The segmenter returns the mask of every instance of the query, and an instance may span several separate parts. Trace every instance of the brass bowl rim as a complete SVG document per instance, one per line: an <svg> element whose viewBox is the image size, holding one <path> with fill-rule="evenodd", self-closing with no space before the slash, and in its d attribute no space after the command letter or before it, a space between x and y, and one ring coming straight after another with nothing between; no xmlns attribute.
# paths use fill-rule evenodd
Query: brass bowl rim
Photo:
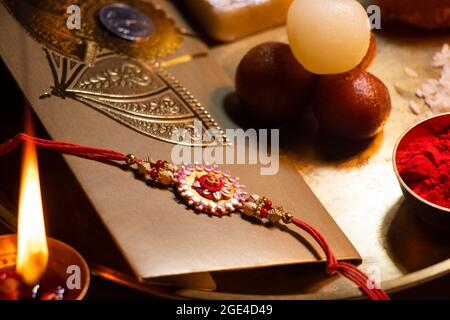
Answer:
<svg viewBox="0 0 450 320"><path fill-rule="evenodd" d="M72 252L80 261L82 265L81 267L85 270L86 270L86 274L85 279L86 279L85 284L83 287L75 300L83 300L87 292L90 285L90 269L86 261L82 255L75 249L71 246L59 240L47 236L46 239ZM0 240L10 238L17 238L17 234L3 234L5 235L0 235Z"/></svg>
<svg viewBox="0 0 450 320"><path fill-rule="evenodd" d="M429 201L421 197L412 190L404 181L400 175L398 171L396 160L397 151L400 144L403 140L407 134L414 130L415 128L424 123L433 121L438 118L445 116L450 116L450 112L446 112L422 120L408 128L400 137L397 141L394 148L393 153L392 161L394 169L395 174L399 182L405 189L411 195L419 201L426 205L430 206L434 208L450 214L450 208L443 207Z"/></svg>

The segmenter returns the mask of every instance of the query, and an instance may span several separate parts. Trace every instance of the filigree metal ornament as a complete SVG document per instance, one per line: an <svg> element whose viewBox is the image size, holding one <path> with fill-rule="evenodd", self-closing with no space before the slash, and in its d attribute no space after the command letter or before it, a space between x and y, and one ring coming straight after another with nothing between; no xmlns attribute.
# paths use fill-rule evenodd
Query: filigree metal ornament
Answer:
<svg viewBox="0 0 450 320"><path fill-rule="evenodd" d="M123 124L143 134L168 142L196 146L220 145L227 141L217 124L195 97L166 70L160 66L160 60L175 51L181 46L182 34L176 27L174 22L161 10L148 1L132 0L123 5L110 0L69 1L65 0L3 0L7 7L34 39L43 44L54 81L51 92L40 97L57 96L63 98L72 98L90 106ZM66 25L66 7L76 4L81 8L82 24L80 30L69 30ZM128 15L142 18L139 28L132 29L129 21L118 21ZM196 129L195 120L201 120L203 130ZM148 34L139 29L146 26L151 27ZM99 14L103 9L105 14L101 24ZM120 7L126 11L120 14L114 11ZM131 28L120 30L122 22ZM107 20L115 17L121 18L115 22ZM140 38L136 41L130 41L131 38ZM201 134L207 130L212 134Z"/></svg>
<svg viewBox="0 0 450 320"><path fill-rule="evenodd" d="M188 92L168 71L155 65L151 67L145 63L108 53L99 56L94 66L90 66L68 59L48 50L44 50L48 60L55 83L50 94L42 97L53 95L63 98L72 98L88 105L127 126L141 133L167 142L197 146L203 146L220 145L225 141L225 137L215 121L196 98ZM201 120L203 130L196 130L195 120ZM211 135L201 134L206 130L210 130ZM183 135L183 142L176 139ZM179 130L184 130L178 134Z"/></svg>
<svg viewBox="0 0 450 320"><path fill-rule="evenodd" d="M177 28L173 20L168 17L165 12L146 1L134 0L128 0L127 4L137 9L148 17L153 23L155 30L151 35L138 41L130 41L119 37L106 30L98 20L98 13L104 6L116 3L112 0L36 0L2 0L12 14L22 25L33 38L48 48L74 60L80 60L88 64L93 63L98 52L102 49L106 49L118 54L147 61L152 61L163 58L181 48L182 34ZM66 25L66 20L69 15L65 12L70 5L79 5L81 12L81 29L69 30Z"/></svg>

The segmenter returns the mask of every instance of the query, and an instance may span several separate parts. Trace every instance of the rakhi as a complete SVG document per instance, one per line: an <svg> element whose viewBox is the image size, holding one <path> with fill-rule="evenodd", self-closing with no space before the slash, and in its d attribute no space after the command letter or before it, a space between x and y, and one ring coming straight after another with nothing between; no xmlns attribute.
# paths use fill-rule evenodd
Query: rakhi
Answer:
<svg viewBox="0 0 450 320"><path fill-rule="evenodd" d="M133 154L126 154L110 150L94 148L75 144L42 139L22 133L0 145L0 157L10 152L22 142L32 143L41 148L55 150L61 153L104 162L113 161L123 162L131 168L135 166L140 174L156 186L165 187L174 191L184 200L185 204L196 211L216 216L228 215L237 212L249 217L265 220L271 224L276 224L281 221L286 224L292 223L312 236L325 253L326 258L327 272L331 275L340 274L353 282L372 300L389 300L389 296L371 279L354 265L344 262L339 262L333 252L325 238L313 227L296 217L281 206L275 206L267 196L249 195L237 177L232 176L229 172L223 171L216 165L186 164L179 167L167 161L159 160L154 160L149 157L142 159Z"/></svg>

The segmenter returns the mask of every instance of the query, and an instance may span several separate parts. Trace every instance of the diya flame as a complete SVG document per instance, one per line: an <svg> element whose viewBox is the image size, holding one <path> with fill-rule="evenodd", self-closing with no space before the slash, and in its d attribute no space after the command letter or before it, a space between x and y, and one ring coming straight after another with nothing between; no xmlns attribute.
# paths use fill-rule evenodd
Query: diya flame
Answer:
<svg viewBox="0 0 450 320"><path fill-rule="evenodd" d="M25 142L22 161L22 172L19 204L18 225L18 243L16 267L16 272L20 274L24 283L31 286L37 283L46 269L49 255L48 251L45 228L41 195L37 156L36 148L33 143Z"/></svg>

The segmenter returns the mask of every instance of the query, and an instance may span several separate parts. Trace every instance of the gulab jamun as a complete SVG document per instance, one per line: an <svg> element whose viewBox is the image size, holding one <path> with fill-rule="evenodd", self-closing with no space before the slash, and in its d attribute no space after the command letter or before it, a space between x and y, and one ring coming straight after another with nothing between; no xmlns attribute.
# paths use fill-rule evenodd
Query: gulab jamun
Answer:
<svg viewBox="0 0 450 320"><path fill-rule="evenodd" d="M236 80L236 92L244 107L248 109L256 118L267 120L277 120L285 118L296 112L303 110L308 103L313 92L315 81L318 77L304 69L302 65L298 63L291 50L288 44L277 42L267 42L259 45L250 50L242 59L237 69Z"/></svg>
<svg viewBox="0 0 450 320"><path fill-rule="evenodd" d="M309 71L318 74L336 74L348 72L360 64L367 52L370 42L370 28L368 15L366 10L359 1L353 0L294 0L288 10L286 27L289 42L294 54L300 63Z"/></svg>
<svg viewBox="0 0 450 320"><path fill-rule="evenodd" d="M383 128L390 114L391 108L391 101L388 89L380 79L360 68L357 68L349 72L342 74L321 76L318 81L314 101L314 112L322 130L338 137L361 140L371 138L377 135Z"/></svg>

